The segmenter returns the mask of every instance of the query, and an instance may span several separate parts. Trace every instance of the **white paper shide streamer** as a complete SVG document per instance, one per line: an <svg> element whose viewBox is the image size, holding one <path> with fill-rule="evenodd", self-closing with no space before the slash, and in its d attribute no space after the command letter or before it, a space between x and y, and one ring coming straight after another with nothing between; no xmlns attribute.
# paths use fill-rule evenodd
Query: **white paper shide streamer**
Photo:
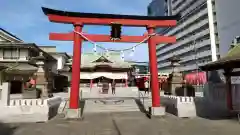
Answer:
<svg viewBox="0 0 240 135"><path fill-rule="evenodd" d="M95 43L94 46L93 50L96 54L97 50L97 45Z"/></svg>
<svg viewBox="0 0 240 135"><path fill-rule="evenodd" d="M124 53L125 52L121 51L121 59L124 60Z"/></svg>

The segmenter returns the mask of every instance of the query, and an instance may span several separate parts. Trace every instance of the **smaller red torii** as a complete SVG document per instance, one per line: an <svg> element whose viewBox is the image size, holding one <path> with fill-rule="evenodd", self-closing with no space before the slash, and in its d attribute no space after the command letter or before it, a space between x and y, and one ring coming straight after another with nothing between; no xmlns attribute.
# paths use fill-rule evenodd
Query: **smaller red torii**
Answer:
<svg viewBox="0 0 240 135"><path fill-rule="evenodd" d="M55 10L43 7L43 12L47 15L49 20L52 22L70 24L74 24L74 31L70 33L50 33L49 40L74 41L73 53L72 76L72 83L70 95L70 109L75 109L79 108L79 89L80 75L81 53L81 43L85 40L79 33L83 34L82 29L84 25L110 25L113 23L117 23L124 26L147 27L147 34L140 36L121 36L121 40L118 40L114 42L134 42L138 43L141 42L150 35L154 36L149 37L148 41L150 69L151 74L150 79L151 77L152 104L152 107L160 107L160 95L158 83L158 71L157 66L156 45L160 43L172 43L176 42L176 37L170 36L154 35L155 34L155 28L160 27L171 27L176 26L177 22L178 16L147 16L125 15L106 14L86 13L71 12L65 11ZM84 34L84 36L88 38L95 42L112 42L112 41L109 35L94 35Z"/></svg>

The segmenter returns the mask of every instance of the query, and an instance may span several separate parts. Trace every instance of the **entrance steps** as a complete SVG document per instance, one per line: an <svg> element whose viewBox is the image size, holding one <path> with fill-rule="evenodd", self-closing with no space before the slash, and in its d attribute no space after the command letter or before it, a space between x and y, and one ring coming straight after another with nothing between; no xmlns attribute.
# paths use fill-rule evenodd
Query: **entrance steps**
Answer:
<svg viewBox="0 0 240 135"><path fill-rule="evenodd" d="M134 99L105 99L97 99L95 100L87 100L85 101L85 105L83 111L83 113L91 113L108 112L133 112L140 111L138 106Z"/></svg>
<svg viewBox="0 0 240 135"><path fill-rule="evenodd" d="M132 98L137 98L138 96L138 91L137 87L116 87L115 93L116 91L115 95L112 94L111 89L111 88L109 89L108 94L102 94L100 93L101 89L102 88L93 87L92 89L88 88L80 88L81 90L80 97L82 97L82 99L93 99L104 98L102 99L107 98L127 98L125 97Z"/></svg>

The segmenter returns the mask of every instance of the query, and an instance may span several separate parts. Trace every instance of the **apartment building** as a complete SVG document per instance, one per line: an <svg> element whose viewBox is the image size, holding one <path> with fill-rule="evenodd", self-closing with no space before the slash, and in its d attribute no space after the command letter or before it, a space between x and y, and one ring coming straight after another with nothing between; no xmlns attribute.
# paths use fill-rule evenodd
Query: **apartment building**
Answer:
<svg viewBox="0 0 240 135"><path fill-rule="evenodd" d="M219 52L219 37L217 29L218 29L218 23L216 17L216 5L215 0L153 0L149 5L148 10L148 14L156 16L169 15L180 15L181 17L177 24L177 26L172 28L157 29L156 31L161 34L176 36L177 40L176 44L161 44L157 46L158 67L159 71L168 73L172 71L171 62L170 64L169 58L176 56L181 59L180 64L180 71L185 72L190 72L195 71L199 69L198 67L208 63L212 61L216 61L220 57Z"/></svg>

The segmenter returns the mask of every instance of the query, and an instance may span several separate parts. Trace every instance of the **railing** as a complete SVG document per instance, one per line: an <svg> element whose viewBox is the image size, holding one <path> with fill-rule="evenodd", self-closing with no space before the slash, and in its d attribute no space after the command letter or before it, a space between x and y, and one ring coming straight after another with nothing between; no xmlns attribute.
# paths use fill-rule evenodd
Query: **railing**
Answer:
<svg viewBox="0 0 240 135"><path fill-rule="evenodd" d="M141 102L141 97L142 99L142 103L144 107L145 104L144 99L144 95L140 92L142 91L138 91L139 95L139 99Z"/></svg>

